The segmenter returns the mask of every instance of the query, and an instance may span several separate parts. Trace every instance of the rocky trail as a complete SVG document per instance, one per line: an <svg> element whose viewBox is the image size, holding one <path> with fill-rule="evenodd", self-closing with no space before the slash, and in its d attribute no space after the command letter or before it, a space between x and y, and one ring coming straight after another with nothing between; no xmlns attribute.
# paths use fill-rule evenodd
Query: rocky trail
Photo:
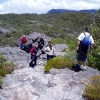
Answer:
<svg viewBox="0 0 100 100"><path fill-rule="evenodd" d="M29 67L30 58L30 54L29 54L24 51L19 49L19 47L11 47L7 46L9 47L0 47L0 53L1 53L11 61L12 61L15 63L16 67L13 73L5 76L3 82L4 82L3 87L3 89L0 89L0 100L84 100L84 97L83 99L82 94L86 84L88 83L88 78L95 75L100 75L100 72L90 67L89 66L87 71L83 71L75 72L66 68L67 69L51 69L49 74L44 73L44 65L46 64L46 60L45 55L43 55L39 58L37 62L37 66L34 68ZM63 44L57 44L59 45L55 45L55 47L58 51L57 50L56 55L63 55L66 53L62 53L61 50L67 47ZM61 47L61 49L57 49L60 47Z"/></svg>

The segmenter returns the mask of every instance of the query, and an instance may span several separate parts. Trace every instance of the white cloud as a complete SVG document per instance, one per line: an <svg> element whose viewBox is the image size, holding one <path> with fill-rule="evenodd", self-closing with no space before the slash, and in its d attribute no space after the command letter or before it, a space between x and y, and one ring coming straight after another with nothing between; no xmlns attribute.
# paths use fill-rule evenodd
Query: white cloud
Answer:
<svg viewBox="0 0 100 100"><path fill-rule="evenodd" d="M20 13L18 14L23 13L35 13L39 14L46 13L51 9L68 9L75 10L90 9L99 9L100 7L100 0L7 0L6 2L0 5L0 13L6 12L11 13Z"/></svg>

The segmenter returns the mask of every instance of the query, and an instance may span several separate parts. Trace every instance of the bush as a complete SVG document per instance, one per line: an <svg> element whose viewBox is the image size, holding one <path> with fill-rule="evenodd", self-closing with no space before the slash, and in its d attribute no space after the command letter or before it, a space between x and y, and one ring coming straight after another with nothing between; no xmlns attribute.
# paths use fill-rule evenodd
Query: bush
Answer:
<svg viewBox="0 0 100 100"><path fill-rule="evenodd" d="M100 53L96 52L98 51L93 50L92 54L89 54L88 59L88 65L98 70L100 70L100 66L99 68L100 62Z"/></svg>
<svg viewBox="0 0 100 100"><path fill-rule="evenodd" d="M15 67L14 63L11 61L11 62L7 62L7 59L6 58L4 58L4 56L2 54L0 54L0 72L4 71L3 72L5 73L4 70L6 71L7 74L10 74L14 70L14 67ZM3 76L6 76L3 74ZM3 70L1 71L1 70Z"/></svg>
<svg viewBox="0 0 100 100"><path fill-rule="evenodd" d="M54 58L53 58L48 61L45 67L45 71L50 71L50 69L55 68L61 69L62 68L67 68L71 69L74 64L72 61L65 56L59 56Z"/></svg>
<svg viewBox="0 0 100 100"><path fill-rule="evenodd" d="M6 60L2 54L0 54L0 68L1 68Z"/></svg>
<svg viewBox="0 0 100 100"><path fill-rule="evenodd" d="M66 40L65 40L61 38L54 38L51 40L51 44L55 44L66 43Z"/></svg>
<svg viewBox="0 0 100 100"><path fill-rule="evenodd" d="M5 70L7 74L11 74L11 73L14 69L15 66L13 62L9 62L8 64L8 62L4 64L3 67Z"/></svg>
<svg viewBox="0 0 100 100"><path fill-rule="evenodd" d="M0 76L0 88L3 83L2 80L2 76Z"/></svg>
<svg viewBox="0 0 100 100"><path fill-rule="evenodd" d="M7 74L5 70L6 69L0 68L0 76L6 77L4 76Z"/></svg>
<svg viewBox="0 0 100 100"><path fill-rule="evenodd" d="M3 84L2 79L3 76L4 78L6 74L10 74L14 69L15 66L13 62L11 61L12 62L7 62L7 59L5 58L4 57L1 53L0 56L0 88L2 88L1 84L2 85Z"/></svg>
<svg viewBox="0 0 100 100"><path fill-rule="evenodd" d="M86 87L84 91L84 93L86 93L88 100L100 100L100 75L96 76L94 76L90 78L90 82Z"/></svg>

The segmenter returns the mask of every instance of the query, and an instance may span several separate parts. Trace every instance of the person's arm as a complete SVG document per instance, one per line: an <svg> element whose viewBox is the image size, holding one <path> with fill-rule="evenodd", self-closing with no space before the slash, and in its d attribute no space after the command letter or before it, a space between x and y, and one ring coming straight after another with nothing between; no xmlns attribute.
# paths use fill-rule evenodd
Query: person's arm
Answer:
<svg viewBox="0 0 100 100"><path fill-rule="evenodd" d="M84 33L81 33L78 37L77 48L76 48L78 52L80 44L80 43L83 39L84 37Z"/></svg>
<svg viewBox="0 0 100 100"><path fill-rule="evenodd" d="M56 48L52 47L53 51L53 55L55 53L55 49Z"/></svg>
<svg viewBox="0 0 100 100"><path fill-rule="evenodd" d="M33 47L30 51L30 54L34 55L33 49L34 49Z"/></svg>
<svg viewBox="0 0 100 100"><path fill-rule="evenodd" d="M49 52L49 50L47 46L44 50L45 52Z"/></svg>
<svg viewBox="0 0 100 100"><path fill-rule="evenodd" d="M92 49L93 47L92 46L94 45L90 44L90 48L89 52L92 53Z"/></svg>
<svg viewBox="0 0 100 100"><path fill-rule="evenodd" d="M78 40L77 46L77 50L79 50L80 40Z"/></svg>
<svg viewBox="0 0 100 100"><path fill-rule="evenodd" d="M92 35L90 38L90 44L91 42L90 46L89 51L91 54L92 52L94 41Z"/></svg>

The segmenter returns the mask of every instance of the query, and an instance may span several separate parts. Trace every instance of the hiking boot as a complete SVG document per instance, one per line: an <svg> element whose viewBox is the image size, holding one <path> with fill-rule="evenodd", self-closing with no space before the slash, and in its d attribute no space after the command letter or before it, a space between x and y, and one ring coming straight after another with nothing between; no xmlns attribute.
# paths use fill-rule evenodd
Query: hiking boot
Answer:
<svg viewBox="0 0 100 100"><path fill-rule="evenodd" d="M36 65L35 64L33 68L36 68L38 66Z"/></svg>
<svg viewBox="0 0 100 100"><path fill-rule="evenodd" d="M44 71L44 74L49 74L49 71Z"/></svg>
<svg viewBox="0 0 100 100"><path fill-rule="evenodd" d="M87 69L87 66L85 66L81 65L81 69L84 71L88 70Z"/></svg>

